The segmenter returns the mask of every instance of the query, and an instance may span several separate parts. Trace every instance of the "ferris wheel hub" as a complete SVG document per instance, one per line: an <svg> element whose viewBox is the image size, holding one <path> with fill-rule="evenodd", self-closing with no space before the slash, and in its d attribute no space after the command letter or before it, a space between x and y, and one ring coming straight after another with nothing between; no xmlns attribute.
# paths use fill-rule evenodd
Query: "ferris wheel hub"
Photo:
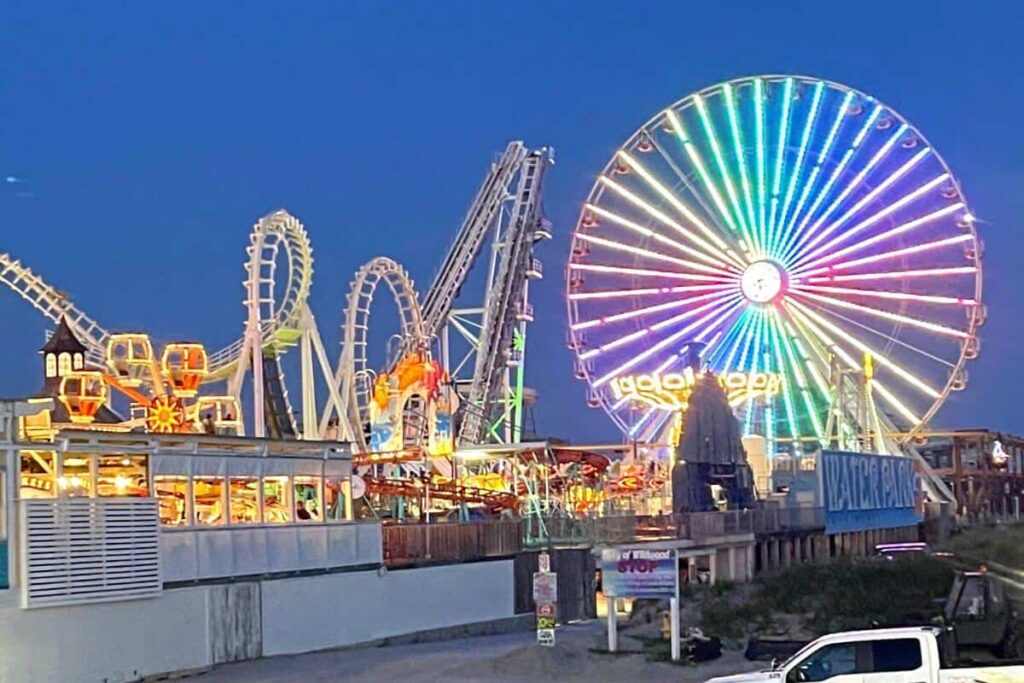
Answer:
<svg viewBox="0 0 1024 683"><path fill-rule="evenodd" d="M740 284L741 291L745 298L753 303L764 304L773 302L784 292L787 279L784 270L773 262L764 260L752 263L742 272Z"/></svg>

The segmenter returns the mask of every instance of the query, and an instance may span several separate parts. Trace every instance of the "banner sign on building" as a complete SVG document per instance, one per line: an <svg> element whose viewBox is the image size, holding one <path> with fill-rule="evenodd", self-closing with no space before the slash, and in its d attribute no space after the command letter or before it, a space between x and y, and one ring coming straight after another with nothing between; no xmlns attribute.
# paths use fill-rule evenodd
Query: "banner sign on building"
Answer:
<svg viewBox="0 0 1024 683"><path fill-rule="evenodd" d="M839 533L865 530L914 526L921 521L916 508L920 487L914 461L911 457L829 451L821 453L822 481L827 533Z"/></svg>
<svg viewBox="0 0 1024 683"><path fill-rule="evenodd" d="M602 579L602 591L606 597L656 598L670 598L675 595L676 577L676 559L673 550L619 549L603 549L601 557Z"/></svg>

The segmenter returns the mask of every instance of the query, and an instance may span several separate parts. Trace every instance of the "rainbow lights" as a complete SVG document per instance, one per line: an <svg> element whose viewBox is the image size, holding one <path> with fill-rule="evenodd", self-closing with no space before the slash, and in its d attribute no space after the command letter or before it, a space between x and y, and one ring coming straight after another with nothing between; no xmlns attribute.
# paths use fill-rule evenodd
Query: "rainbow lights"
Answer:
<svg viewBox="0 0 1024 683"><path fill-rule="evenodd" d="M596 182L583 207L568 268L570 332L580 371L613 420L631 438L656 440L680 401L623 391L639 378L681 378L694 358L723 377L777 377L776 391L744 393L733 402L745 432L764 435L777 450L808 448L835 438L832 418L844 412L836 387L853 388L878 400L878 410L844 415L845 430L914 429L932 416L956 383L980 318L981 248L966 201L941 157L907 121L871 97L828 81L792 76L766 76L725 83L679 101L653 118L620 149Z"/></svg>

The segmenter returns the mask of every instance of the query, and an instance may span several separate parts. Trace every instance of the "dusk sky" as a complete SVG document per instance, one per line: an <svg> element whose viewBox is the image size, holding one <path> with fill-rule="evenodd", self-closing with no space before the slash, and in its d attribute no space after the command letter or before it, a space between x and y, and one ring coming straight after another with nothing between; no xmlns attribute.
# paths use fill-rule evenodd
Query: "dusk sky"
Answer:
<svg viewBox="0 0 1024 683"><path fill-rule="evenodd" d="M918 127L948 162L964 188L986 246L984 299L989 311L980 358L969 366L969 387L946 403L937 425L1024 431L1015 391L1024 383L1020 254L1024 251L1024 89L1024 5L1012 2L549 2L434 2L237 3L4 3L0 18L0 249L32 267L110 330L143 328L159 340L196 339L218 349L242 333L243 261L252 223L271 210L285 207L307 225L315 251L316 267L312 305L333 357L337 349L345 294L354 271L372 256L387 255L406 265L422 290L428 286L493 155L514 139L555 148L557 164L549 173L544 201L556 238L540 248L547 276L533 291L537 314L529 338L526 382L539 390L538 430L580 442L619 438L605 414L588 408L565 343L564 268L574 221L595 176L625 138L657 111L697 89L732 78L763 73L807 74L837 81L874 95ZM37 349L49 323L9 289L0 288L0 396L22 396L36 391L42 383Z"/></svg>

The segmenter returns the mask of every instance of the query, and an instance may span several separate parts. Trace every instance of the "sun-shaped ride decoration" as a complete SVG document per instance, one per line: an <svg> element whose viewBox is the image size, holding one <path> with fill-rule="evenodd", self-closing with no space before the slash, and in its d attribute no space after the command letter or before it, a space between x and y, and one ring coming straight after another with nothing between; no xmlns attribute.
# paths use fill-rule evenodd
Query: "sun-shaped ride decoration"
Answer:
<svg viewBox="0 0 1024 683"><path fill-rule="evenodd" d="M603 407L629 439L655 439L666 432L693 383L693 367L709 368L720 377L746 433L762 435L781 448L814 447L846 432L911 435L931 418L951 392L966 386L965 362L979 354L977 329L983 323L981 249L973 216L950 169L921 133L894 111L868 95L829 81L795 76L763 76L722 83L685 98L658 113L627 139L598 177L582 209L574 235L568 270L569 345L576 351L576 375L589 384L589 404Z"/></svg>

